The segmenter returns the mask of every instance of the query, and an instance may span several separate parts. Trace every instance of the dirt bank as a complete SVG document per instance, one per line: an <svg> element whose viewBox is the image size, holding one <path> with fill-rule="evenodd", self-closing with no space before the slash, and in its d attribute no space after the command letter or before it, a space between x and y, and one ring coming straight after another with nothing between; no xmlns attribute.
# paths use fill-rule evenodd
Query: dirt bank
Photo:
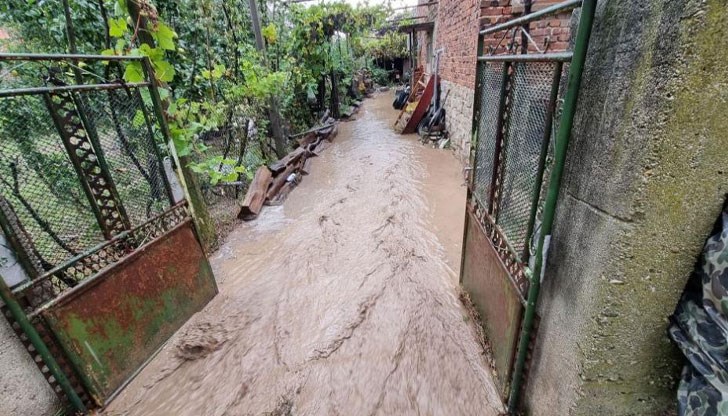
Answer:
<svg viewBox="0 0 728 416"><path fill-rule="evenodd" d="M107 415L497 415L501 408L490 374L468 317L457 299L457 273L462 225L464 191L459 165L448 152L424 148L411 138L403 138L391 132L391 95L383 95L366 102L356 121L342 124L336 143L313 163L313 172L281 207L267 207L257 221L239 226L213 260L222 293L178 332L151 364L107 408Z"/></svg>

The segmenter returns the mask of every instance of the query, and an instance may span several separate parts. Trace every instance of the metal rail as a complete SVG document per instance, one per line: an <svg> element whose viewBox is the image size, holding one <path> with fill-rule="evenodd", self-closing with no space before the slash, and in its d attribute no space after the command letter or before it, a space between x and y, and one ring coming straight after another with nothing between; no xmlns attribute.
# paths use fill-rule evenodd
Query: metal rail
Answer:
<svg viewBox="0 0 728 416"><path fill-rule="evenodd" d="M480 62L568 62L572 60L573 54L572 52L561 52L557 53L535 54L520 54L498 55L484 55L478 56L477 60Z"/></svg>
<svg viewBox="0 0 728 416"><path fill-rule="evenodd" d="M517 357L514 367L508 403L508 409L511 414L515 412L519 402L519 397L524 373L524 369L531 337L539 294L548 252L558 199L575 113L585 60L591 34L597 0L584 0L575 42L574 53L569 72L568 86L559 128L554 145L554 160L546 200L544 206L542 227L535 256L535 262L527 298L527 303L518 344Z"/></svg>
<svg viewBox="0 0 728 416"><path fill-rule="evenodd" d="M142 223L130 230L127 230L115 235L110 239L102 242L73 257L67 261L47 271L43 274L34 279L19 285L15 287L11 292L15 295L22 294L28 290L39 285L44 281L64 271L64 270L77 264L86 258L91 256L108 247L125 240L126 238L133 237L135 232L146 227L155 222L165 215L169 215L175 211L183 207L189 208L189 203L185 200L172 206L159 215Z"/></svg>
<svg viewBox="0 0 728 416"><path fill-rule="evenodd" d="M16 321L40 356L41 356L48 369L68 398L71 405L75 411L85 414L87 409L78 395L73 388L70 382L57 362L28 318L25 314L21 305L17 302L10 289L5 282L2 276L0 276L0 298L6 305Z"/></svg>
<svg viewBox="0 0 728 416"><path fill-rule="evenodd" d="M132 83L120 83L91 84L83 85L75 85L48 87L35 87L12 89L6 89L0 90L0 98L4 98L13 96L30 95L39 95L47 93L54 93L78 91L94 91L133 88L148 87L152 84L148 82Z"/></svg>
<svg viewBox="0 0 728 416"><path fill-rule="evenodd" d="M543 9L497 25L484 29L479 32L480 35L486 35L491 34L511 28L516 26L520 26L552 14L577 8L582 5L584 0L570 0L550 6Z"/></svg>
<svg viewBox="0 0 728 416"><path fill-rule="evenodd" d="M142 56L130 56L108 55L94 55L72 54L44 54L22 53L0 53L0 61L4 60L13 61L21 60L24 61L65 61L69 60L96 61L141 61L146 57Z"/></svg>

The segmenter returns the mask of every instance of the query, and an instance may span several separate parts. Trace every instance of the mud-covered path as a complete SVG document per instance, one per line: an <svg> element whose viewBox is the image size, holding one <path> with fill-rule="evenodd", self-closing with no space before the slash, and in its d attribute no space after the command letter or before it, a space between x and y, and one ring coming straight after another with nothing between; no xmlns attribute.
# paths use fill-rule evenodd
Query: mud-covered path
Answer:
<svg viewBox="0 0 728 416"><path fill-rule="evenodd" d="M502 409L474 329L458 299L457 272L463 213L464 190L458 164L448 151L430 149L392 132L391 94L384 94L366 101L355 122L342 123L335 144L314 160L312 172L281 207L266 207L258 220L239 226L212 260L221 292L202 312L193 317L106 410L108 415L487 415L497 415Z"/></svg>

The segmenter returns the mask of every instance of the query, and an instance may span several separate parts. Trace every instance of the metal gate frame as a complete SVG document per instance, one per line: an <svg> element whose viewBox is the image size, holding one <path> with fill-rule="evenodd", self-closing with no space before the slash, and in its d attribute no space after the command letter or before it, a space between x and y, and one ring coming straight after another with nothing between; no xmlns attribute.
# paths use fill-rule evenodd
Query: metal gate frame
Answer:
<svg viewBox="0 0 728 416"><path fill-rule="evenodd" d="M510 413L517 411L528 353L533 341L533 331L540 288L544 274L561 182L597 0L569 0L480 31L478 37L477 65L470 162L460 281L466 289L478 296L490 297L491 302L474 301L481 311L486 311L484 325L492 343L503 342L505 350L494 351L497 364L501 365L503 385ZM514 128L521 128L514 119L513 105L524 99L514 93L514 82L517 89L519 74L523 79L529 66L547 64L553 67L543 126L538 126L542 138L537 160L528 160L533 181L526 222L522 214L516 227L504 227L501 216L506 192L514 192L503 184L510 157L523 149L507 150ZM578 8L582 9L572 52L549 53L540 50L529 34L529 24L548 16ZM498 45L510 34L514 40L520 30L522 41L520 51L513 51L516 42L511 42L508 55L497 55L498 44L485 55L485 36L503 33ZM486 71L500 65L502 77L498 89L491 82L491 92L498 91L498 102L484 109L487 104L483 99L487 92L485 81ZM480 187L477 181L479 164L483 156L492 158L490 164L485 161L489 181ZM517 348L511 348L516 344L493 336L506 336L504 329L517 333ZM568 64L569 68L565 94L560 94L563 68ZM482 121L489 108L496 116L489 126ZM478 241L484 237L487 241L484 252L470 252L480 249ZM488 324L488 314L507 321ZM560 119L557 120L559 97L563 97ZM498 282L505 275L506 282Z"/></svg>
<svg viewBox="0 0 728 416"><path fill-rule="evenodd" d="M166 173L160 148L164 148L180 169L165 117L151 62L144 56L122 56L0 53L0 62L12 62L15 68L34 66L29 73L42 72L45 85L0 89L0 99L25 101L44 109L54 128L42 130L42 135L16 130L26 119L10 125L5 133L18 135L17 144L40 138L43 144L31 147L59 158L61 165L69 168L70 179L83 220L72 225L83 228L73 237L60 236L51 229L66 219L64 212L50 219L46 213L62 209L43 199L42 191L53 187L46 176L43 183L32 172L38 167L28 162L26 151L7 141L10 156L0 155L0 162L7 163L11 178L0 178L0 227L28 279L10 289L0 275L0 298L4 303L3 312L55 392L77 412L85 412L88 406L102 406L123 387L174 332L218 292L214 277L201 245L187 201L176 199ZM130 83L95 74L86 68L114 65L133 65L145 75L144 82ZM117 190L118 178L124 179L126 197ZM51 243L42 245L45 257L40 254L38 238ZM66 251L49 259L47 254L62 248ZM28 198L34 184L44 183Z"/></svg>

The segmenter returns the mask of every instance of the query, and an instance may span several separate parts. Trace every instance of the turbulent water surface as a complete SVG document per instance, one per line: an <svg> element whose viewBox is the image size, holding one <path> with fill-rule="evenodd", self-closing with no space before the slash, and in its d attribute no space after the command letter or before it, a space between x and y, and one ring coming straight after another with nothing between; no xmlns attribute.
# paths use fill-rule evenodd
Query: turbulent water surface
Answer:
<svg viewBox="0 0 728 416"><path fill-rule="evenodd" d="M498 415L502 410L486 360L468 315L458 299L457 272L463 216L464 189L458 163L448 151L430 149L392 132L391 94L383 94L366 101L356 120L342 124L334 145L314 160L312 172L287 199L285 206L266 207L258 220L240 225L212 260L221 292L203 311L195 315L112 403L104 413L110 415Z"/></svg>

